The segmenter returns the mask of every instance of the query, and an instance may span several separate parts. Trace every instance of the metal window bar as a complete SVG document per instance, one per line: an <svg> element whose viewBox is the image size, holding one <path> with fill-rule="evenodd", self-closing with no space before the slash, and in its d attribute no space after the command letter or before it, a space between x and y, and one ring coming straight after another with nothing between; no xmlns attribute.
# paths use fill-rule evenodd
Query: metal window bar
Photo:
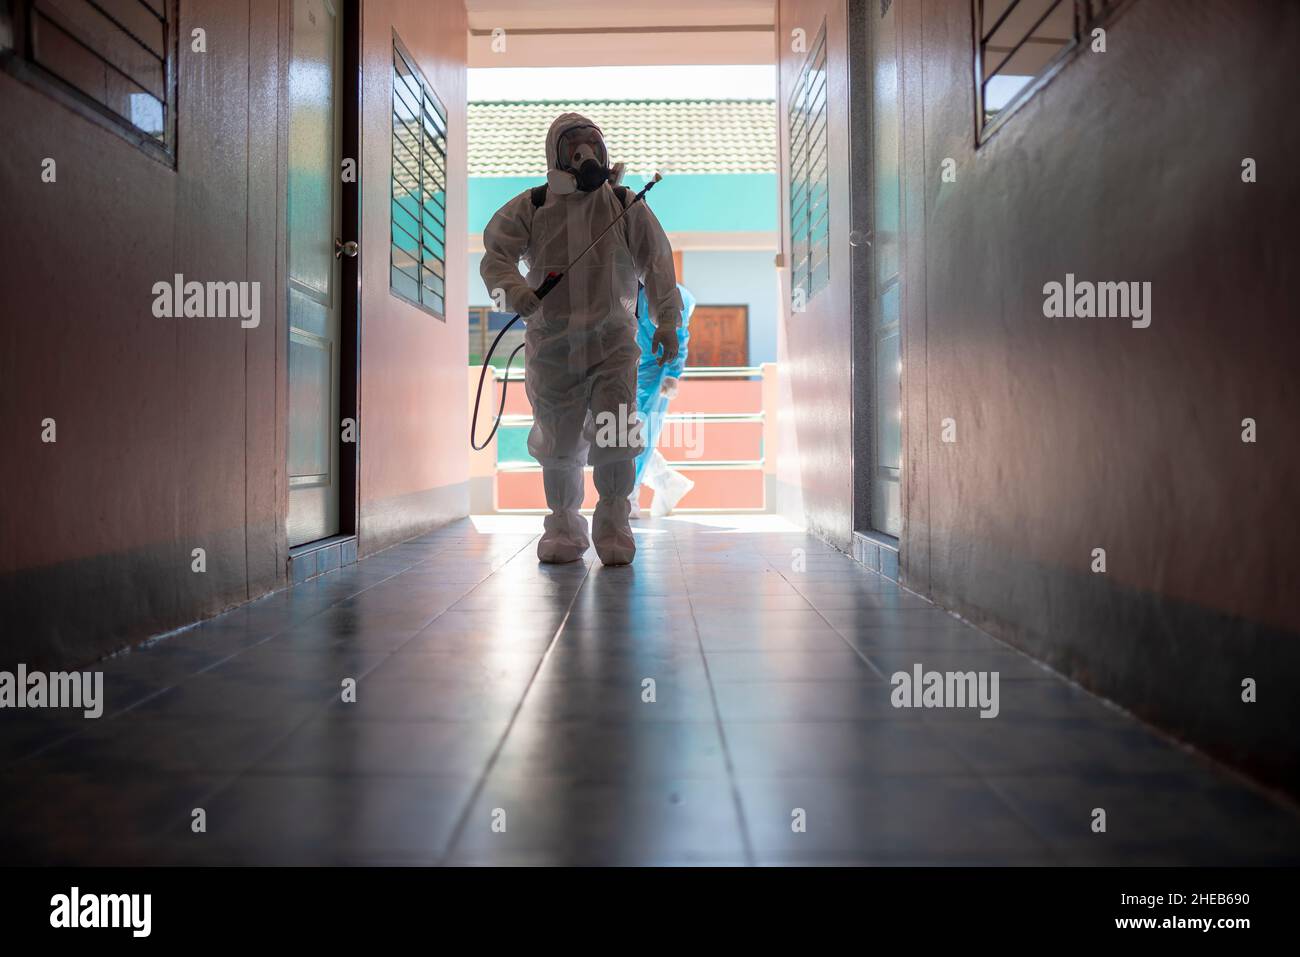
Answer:
<svg viewBox="0 0 1300 957"><path fill-rule="evenodd" d="M445 162L439 148L430 136L426 132L422 139L423 159L425 165L436 181L443 181L446 175Z"/></svg>
<svg viewBox="0 0 1300 957"><path fill-rule="evenodd" d="M154 52L152 48L129 28L106 10L95 0L82 0L88 5L116 27L125 35L139 46L152 57L161 63L165 63L165 55L160 55ZM153 16L157 17L153 10L146 6L146 10Z"/></svg>
<svg viewBox="0 0 1300 957"><path fill-rule="evenodd" d="M400 65L395 61L394 67L398 75L394 87L395 96L404 109L403 117L409 117L412 123L419 118L420 112L418 104L412 101L410 89L402 78L402 71L405 67L404 63ZM394 112L398 112L395 105Z"/></svg>
<svg viewBox="0 0 1300 957"><path fill-rule="evenodd" d="M1024 0L1012 0L988 29L984 27L986 5L985 0L973 0L977 41L975 63L977 91L977 140L981 141L986 133L1004 116L1010 113L1033 94L1043 81L1061 67L1072 50L1076 51L1086 30L1101 24L1132 0L1070 0L1072 30L1069 37L1061 40L1061 50L1031 77L1024 88L991 113L987 107L987 87L994 77L1003 76L1002 71L1026 44L1036 41L1035 34L1045 21L1060 8L1061 0L1052 3L1023 34L992 70L986 70L990 42Z"/></svg>
<svg viewBox="0 0 1300 957"><path fill-rule="evenodd" d="M142 0L135 0L159 25L161 54L95 0L78 0L86 9L92 11L118 34L138 47L157 64L161 74L158 90L151 89L116 63L95 45L95 37L85 37L71 25L61 21L63 12L55 8L48 9L40 0L27 0L19 5L24 24L21 57L58 80L120 122L170 152L173 108L171 93L174 81L174 67L172 55L172 32L165 4L161 10ZM157 130L144 129L93 91L82 87L77 81L61 72L57 64L42 56L37 46L37 22L56 31L89 55L95 62L159 104L162 111L162 128ZM106 36L105 48L112 41Z"/></svg>
<svg viewBox="0 0 1300 957"><path fill-rule="evenodd" d="M414 281L413 300L440 317L445 310L445 270L446 217L445 200L446 185L446 113L420 72L394 37L393 54L393 134L392 208L389 213L392 223L391 267ZM408 238L415 248L409 251L398 245L395 239L399 234ZM416 275L411 276L410 269L398 263L409 259ZM411 222L404 222L397 214L397 210Z"/></svg>
<svg viewBox="0 0 1300 957"><path fill-rule="evenodd" d="M1000 62L996 68L989 72L983 80L981 95L983 95L983 88L991 78L998 75L1011 59L1034 35L1038 29L1047 19L1065 0L1054 0ZM1017 7L1022 0L1014 0L1008 8L1008 12ZM1075 4L1077 24L1077 0L1069 0ZM981 42L987 49L987 39ZM1074 36L1077 40L1077 28Z"/></svg>
<svg viewBox="0 0 1300 957"><path fill-rule="evenodd" d="M408 150L400 141L395 140L393 153L394 163L393 175L398 184L402 187L404 194L414 200L419 181L419 174L410 168L402 155Z"/></svg>
<svg viewBox="0 0 1300 957"><path fill-rule="evenodd" d="M790 184L789 213L791 248L791 294L802 288L805 300L821 289L826 277L817 267L825 257L822 249L830 239L819 230L828 213L825 207L825 175L827 94L826 89L826 27L823 23L797 81L788 110L790 137Z"/></svg>
<svg viewBox="0 0 1300 957"><path fill-rule="evenodd" d="M57 30L78 46L90 53L101 65L114 72L140 91L156 98L156 94L151 91L136 79L106 58L88 42L57 21L51 18L42 10L33 8L33 14L42 22ZM71 85L77 87L72 80L62 75L48 62L35 57L33 61ZM99 98L83 90L99 102ZM102 104L107 108L112 110L107 104ZM113 110L115 114L122 115ZM129 118L123 116L128 122Z"/></svg>
<svg viewBox="0 0 1300 957"><path fill-rule="evenodd" d="M809 181L807 222L808 240L808 281L807 294L810 298L824 286L827 276L822 266L829 255L829 204L827 200L827 169L826 104L823 96L813 125L809 147L811 155L808 172Z"/></svg>
<svg viewBox="0 0 1300 957"><path fill-rule="evenodd" d="M431 257L435 255L433 250L428 248L421 239L417 237L404 227L401 223L394 219L392 225L404 235L411 239L417 249L424 249Z"/></svg>
<svg viewBox="0 0 1300 957"><path fill-rule="evenodd" d="M430 177L429 181L432 188L423 199L422 210L440 227L445 228L446 213L443 204L439 199L439 195L445 192L445 185L441 182Z"/></svg>
<svg viewBox="0 0 1300 957"><path fill-rule="evenodd" d="M424 228L439 244L445 243L446 224L444 220L439 218L438 213L439 207L435 200L431 197L425 204L423 208L425 216L433 225Z"/></svg>
<svg viewBox="0 0 1300 957"><path fill-rule="evenodd" d="M1021 0L1012 0L987 33L982 33L980 40L981 46L985 46L989 40L997 31L1016 8L1018 7ZM984 0L980 0L980 20L981 30L983 24Z"/></svg>

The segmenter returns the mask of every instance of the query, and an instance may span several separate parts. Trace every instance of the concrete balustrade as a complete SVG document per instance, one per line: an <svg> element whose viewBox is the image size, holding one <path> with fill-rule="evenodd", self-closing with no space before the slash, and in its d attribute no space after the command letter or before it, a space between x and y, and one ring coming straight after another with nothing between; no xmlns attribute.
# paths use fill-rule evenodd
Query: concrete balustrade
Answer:
<svg viewBox="0 0 1300 957"><path fill-rule="evenodd" d="M769 363L754 368L688 369L665 422L658 446L663 455L696 484L679 505L679 510L771 511L773 503L768 488L777 470L776 439L777 364ZM545 509L540 467L531 459L524 459L518 438L508 443L520 457L517 461L501 461L500 433L482 451L470 453L471 508L474 513L537 511ZM522 385L523 372L512 371L502 428L507 435L532 425L531 408ZM489 430L501 397L502 379L500 370L492 370L479 414L479 437ZM470 366L468 378L471 408L481 366ZM597 497L588 470L584 508L593 508ZM642 506L650 505L652 492L642 491Z"/></svg>

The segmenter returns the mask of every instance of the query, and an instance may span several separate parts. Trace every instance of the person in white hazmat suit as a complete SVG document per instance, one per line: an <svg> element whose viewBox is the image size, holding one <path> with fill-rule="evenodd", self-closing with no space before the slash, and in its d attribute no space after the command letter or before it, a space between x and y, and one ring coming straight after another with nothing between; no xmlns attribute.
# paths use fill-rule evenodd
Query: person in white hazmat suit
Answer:
<svg viewBox="0 0 1300 957"><path fill-rule="evenodd" d="M540 301L534 292L550 273L563 272L631 201L630 191L613 188L613 173L600 129L584 116L569 113L554 120L546 137L547 183L545 190L526 190L499 209L485 228L481 275L486 287L527 320L525 339L525 386L535 419L528 440L529 453L541 464L548 509L536 554L543 563L580 560L589 546L587 523L579 511L584 495L583 465L592 464L598 497L590 531L599 559L606 565L629 564L635 556L628 497L635 482L635 460L644 447L636 401L637 371L640 353L636 340L638 282L642 282L657 326L653 347L669 362L676 354L682 306L676 284L671 246L663 229L644 201L639 203L565 274L564 278ZM519 272L520 261L528 268L526 280Z"/></svg>

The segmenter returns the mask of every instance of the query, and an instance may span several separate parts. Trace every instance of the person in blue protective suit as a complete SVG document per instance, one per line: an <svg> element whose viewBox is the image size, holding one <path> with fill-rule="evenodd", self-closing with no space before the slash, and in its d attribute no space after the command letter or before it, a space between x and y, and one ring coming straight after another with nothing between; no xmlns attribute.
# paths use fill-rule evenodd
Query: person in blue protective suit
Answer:
<svg viewBox="0 0 1300 957"><path fill-rule="evenodd" d="M656 356L653 340L658 327L646 298L644 289L640 290L637 301L637 343L641 350L637 379L637 407L643 421L642 432L646 449L637 457L634 487L631 494L631 517L640 518L639 498L642 485L647 483L654 493L651 508L654 517L666 516L695 484L691 480L670 468L657 446L669 403L676 395L687 357L689 336L688 325L697 301L684 286L677 284L682 303L681 321L677 328L678 348L676 358L662 363Z"/></svg>

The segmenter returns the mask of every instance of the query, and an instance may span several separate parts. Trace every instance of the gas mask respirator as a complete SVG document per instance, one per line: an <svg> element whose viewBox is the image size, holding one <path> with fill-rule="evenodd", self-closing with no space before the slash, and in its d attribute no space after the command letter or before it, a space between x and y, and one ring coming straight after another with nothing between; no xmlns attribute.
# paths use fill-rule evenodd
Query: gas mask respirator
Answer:
<svg viewBox="0 0 1300 957"><path fill-rule="evenodd" d="M579 127L565 132L560 138L557 151L557 158L560 168L549 171L547 178L549 188L562 195L577 191L591 192L614 180L617 172L607 165L607 156L604 144L598 131L591 127Z"/></svg>

